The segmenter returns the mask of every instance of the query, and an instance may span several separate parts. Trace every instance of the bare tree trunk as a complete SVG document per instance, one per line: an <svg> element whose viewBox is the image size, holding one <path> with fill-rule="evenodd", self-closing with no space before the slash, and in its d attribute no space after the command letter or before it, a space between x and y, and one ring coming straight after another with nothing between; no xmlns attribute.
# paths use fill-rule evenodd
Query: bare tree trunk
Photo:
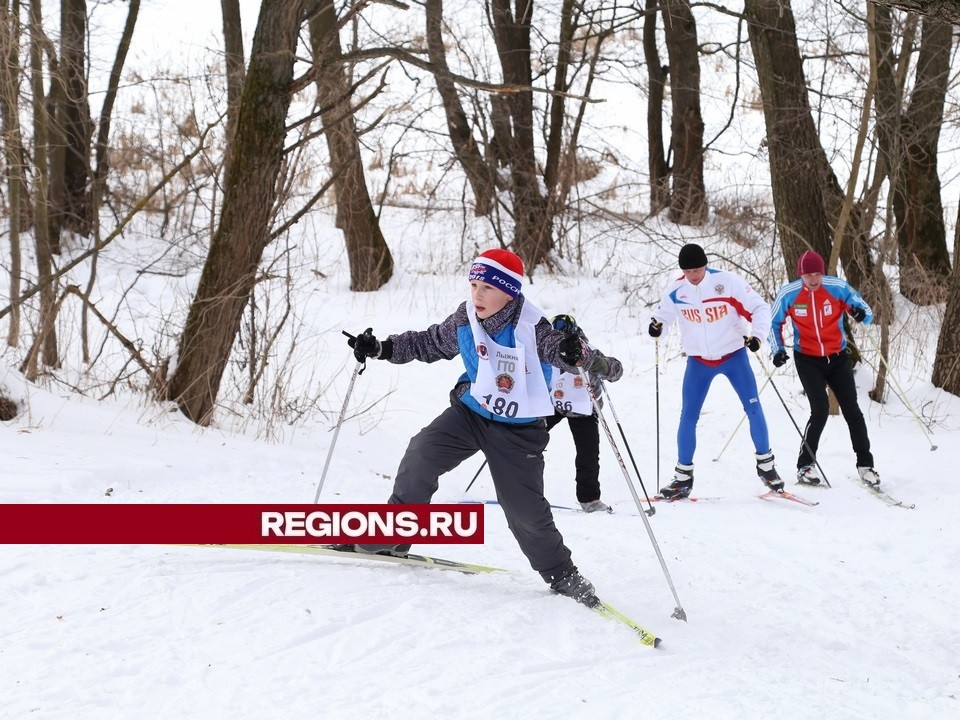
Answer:
<svg viewBox="0 0 960 720"><path fill-rule="evenodd" d="M58 118L59 109L64 105L66 97L66 89L55 46L43 31L40 38L41 52L47 56L49 83L49 90L44 99L46 123L47 204L46 213L48 226L47 233L52 254L59 255L61 251L60 243L63 226L63 210L66 200L66 137Z"/></svg>
<svg viewBox="0 0 960 720"><path fill-rule="evenodd" d="M793 277L798 257L810 248L827 258L830 253L830 233L826 218L818 155L822 150L810 109L805 78L796 37L795 24L790 6L777 0L745 0L745 13L748 23L748 32L760 82L770 162L771 181L777 225L788 275Z"/></svg>
<svg viewBox="0 0 960 720"><path fill-rule="evenodd" d="M936 386L960 397L960 263L955 260L955 264L949 277L945 311L938 340L931 381ZM955 230L954 247L955 258L960 257L956 253L960 252L960 220Z"/></svg>
<svg viewBox="0 0 960 720"><path fill-rule="evenodd" d="M846 189L838 219L833 230L832 248L826 267L828 274L836 274L841 252L844 247L844 238L854 207L854 201L862 159L862 153L870 123L874 92L877 84L877 54L876 33L872 31L875 20L875 6L868 2L866 16L869 57L869 74L861 109L861 117ZM860 224L858 229L866 231L870 227Z"/></svg>
<svg viewBox="0 0 960 720"><path fill-rule="evenodd" d="M668 73L668 68L661 65L656 36L657 16L657 0L645 0L645 11L643 34L643 45L648 81L647 124L647 138L650 191L650 214L658 214L670 202L669 180L669 170L664 151L663 128L663 104Z"/></svg>
<svg viewBox="0 0 960 720"><path fill-rule="evenodd" d="M443 15L442 0L426 0L426 37L429 59L442 72L434 74L446 118L448 130L457 160L463 168L475 197L475 216L485 216L490 213L495 192L494 171L487 163L478 146L455 86L443 73L449 72L442 35Z"/></svg>
<svg viewBox="0 0 960 720"><path fill-rule="evenodd" d="M894 40L890 8L875 4L875 18L873 30L877 51L877 75L875 113L875 123L878 147L877 166L877 174L882 177L888 175L897 162L896 144L899 133L899 124L903 87L898 82L898 63L894 51ZM904 37L904 43L908 42L908 38Z"/></svg>
<svg viewBox="0 0 960 720"><path fill-rule="evenodd" d="M495 167L507 167L510 163L509 157L512 133L509 110L505 97L501 95L493 94L490 98L491 109L490 114L490 120L493 131L493 137L489 145L489 155Z"/></svg>
<svg viewBox="0 0 960 720"><path fill-rule="evenodd" d="M336 11L333 0L319 0L319 10L311 19L309 25L313 59L321 68L317 82L319 104L323 109L321 117L331 159L331 171L336 177L334 184L337 196L337 226L343 231L351 273L351 289L355 291L374 291L383 286L392 276L393 268L392 256L383 236L367 190L355 119L351 106L349 82L344 72Z"/></svg>
<svg viewBox="0 0 960 720"><path fill-rule="evenodd" d="M240 102L234 152L226 179L222 214L181 339L177 364L168 386L168 397L177 402L183 413L197 424L208 424L211 419L223 374L252 288L263 251L270 241L269 226L276 196L277 179L282 163L286 123L299 29L304 17L304 0L263 0L254 39L249 68Z"/></svg>
<svg viewBox="0 0 960 720"><path fill-rule="evenodd" d="M877 211L881 189L895 164L891 152L899 116L898 110L902 93L898 63L893 51L892 19L889 9L870 2L867 9L867 24L868 42L871 49L870 64L871 81L874 91L873 107L878 149L874 174L861 206L861 236L870 238ZM890 326L894 313L892 290L883 272L883 267L890 253L890 242L892 223L892 211L888 206L883 234L875 245L877 253L871 283L878 292L870 300L880 332L880 350L884 357L888 357ZM876 402L884 402L887 366L880 362L873 387L867 394ZM912 39L908 23L903 41L905 46L902 58L908 57Z"/></svg>
<svg viewBox="0 0 960 720"><path fill-rule="evenodd" d="M614 34L613 25L595 32L592 19L587 31L594 40L593 47L587 66L586 76L583 86L583 99L572 122L567 146L562 155L558 176L560 181L550 198L550 212L554 216L564 207L572 187L578 180L578 155L579 139L588 102L597 73L597 66L602 56L604 42Z"/></svg>
<svg viewBox="0 0 960 720"><path fill-rule="evenodd" d="M120 78L135 27L141 0L130 0L128 12L109 78L108 85L100 112L95 150L96 166L92 173L89 201L91 206L90 219L95 248L99 245L100 239L99 213L101 202L106 190L106 180L109 170L108 144L113 108L118 90ZM92 256L90 273L85 291L82 296L84 301L81 318L81 340L82 358L85 363L89 363L88 324L89 309L92 305L90 297L96 283L99 255L99 251L95 250Z"/></svg>
<svg viewBox="0 0 960 720"><path fill-rule="evenodd" d="M227 122L226 135L227 139L225 165L229 163L230 150L235 134L239 101L243 89L245 66L243 47L241 16L239 0L221 0L222 22L225 51L225 66L227 85Z"/></svg>
<svg viewBox="0 0 960 720"><path fill-rule="evenodd" d="M867 32L873 35L876 51L876 80L874 114L877 142L877 153L873 176L866 197L862 203L862 232L868 235L876 217L880 194L885 181L891 174L897 174L899 152L898 145L900 114L904 88L905 70L912 46L916 22L908 18L902 37L903 48L899 60L894 53L894 39L890 9L879 4L872 3L875 12L873 25L868 24Z"/></svg>
<svg viewBox="0 0 960 720"><path fill-rule="evenodd" d="M36 343L40 348L40 361L48 367L60 367L55 326L56 302L56 289L51 282L52 250L50 242L48 213L49 201L48 135L49 119L47 115L43 80L42 43L42 15L41 0L30 0L30 21L29 26L31 78L31 86L34 122L34 223L38 272L38 283L41 287L39 333ZM38 378L37 353L30 353L30 362L23 370L30 380Z"/></svg>
<svg viewBox="0 0 960 720"><path fill-rule="evenodd" d="M511 172L511 189L515 227L513 248L524 260L528 273L532 273L535 267L546 260L553 247L552 223L545 196L541 193L535 153L533 123L533 91L520 91L508 94L502 103L508 112L510 127L507 156ZM532 87L530 31L534 0L516 0L516 15L509 0L491 0L493 32L505 84L523 87Z"/></svg>
<svg viewBox="0 0 960 720"><path fill-rule="evenodd" d="M900 156L894 196L894 208L897 220L901 293L913 302L925 305L943 301L950 266L937 166L937 157L940 127L943 121L944 102L949 79L952 26L930 18L923 18L922 38L916 73L916 80L911 100L900 125Z"/></svg>
<svg viewBox="0 0 960 720"><path fill-rule="evenodd" d="M130 0L128 12L111 71L99 118L96 145L96 168L94 172L92 208L94 213L98 212L100 203L105 194L104 185L109 174L109 159L108 146L113 109L119 86L120 79L137 21L141 0Z"/></svg>
<svg viewBox="0 0 960 720"><path fill-rule="evenodd" d="M19 346L20 326L20 312L19 308L22 262L20 238L22 210L20 205L29 202L23 167L23 143L19 117L19 92L20 78L19 41L21 30L19 17L20 9L20 0L5 1L0 9L0 77L0 108L2 112L2 129L4 141L5 172L8 192L10 255L11 259L9 289L10 302L12 309L6 343L11 347Z"/></svg>
<svg viewBox="0 0 960 720"><path fill-rule="evenodd" d="M89 106L86 73L87 12L86 0L61 0L60 81L62 93L56 108L56 123L63 141L63 147L56 150L63 153L62 164L62 195L53 210L62 226L81 235L89 236L91 230L89 184L90 179L92 123Z"/></svg>
<svg viewBox="0 0 960 720"><path fill-rule="evenodd" d="M544 181L548 195L552 195L557 185L560 160L563 153L563 132L565 120L565 98L560 94L556 94L550 100L549 126L546 147L546 160L544 166ZM567 93L568 85L567 75L571 57L571 47L575 26L573 16L574 0L562 0L560 30L558 42L558 55L555 69L554 90L558 93Z"/></svg>
<svg viewBox="0 0 960 720"><path fill-rule="evenodd" d="M700 85L699 52L696 27L689 0L663 0L661 5L664 21L664 31L669 58L672 112L671 129L672 179L673 186L670 198L670 219L678 224L695 226L702 225L707 220L707 208L703 174L703 139L704 127L700 106Z"/></svg>

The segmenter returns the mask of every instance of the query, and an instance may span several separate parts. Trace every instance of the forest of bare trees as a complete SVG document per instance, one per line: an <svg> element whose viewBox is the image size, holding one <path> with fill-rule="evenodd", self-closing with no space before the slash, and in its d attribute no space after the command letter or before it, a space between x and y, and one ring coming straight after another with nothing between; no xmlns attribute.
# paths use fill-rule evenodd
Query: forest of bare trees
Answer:
<svg viewBox="0 0 960 720"><path fill-rule="evenodd" d="M625 3L614 0L484 0L480 2L381 0L221 0L220 46L200 73L170 79L129 65L131 50L150 29L139 27L141 0L3 0L0 10L0 107L3 159L0 321L5 322L3 362L34 380L62 373L67 353L98 377L98 397L121 384L174 404L192 421L206 426L219 409L229 368L242 368L245 385L238 394L248 404L260 393L280 326L298 311L288 302L268 305L263 287L284 279L295 232L317 214L331 215L341 238L353 292L376 292L394 276L395 240L381 222L385 206L415 196L424 219L442 213L462 229L450 242L469 260L472 236L515 250L532 278L579 261L586 236L621 233L657 244L670 229L693 229L771 248L781 278L807 248L818 251L876 307L888 355L889 327L897 321L894 299L937 312L939 340L928 373L935 386L960 396L960 295L958 197L943 197L955 177L948 163L957 124L956 2L884 0L843 5L817 0L747 0L733 5L672 0ZM118 305L95 294L99 259L137 226L167 249L139 274L193 277L182 306L159 317L148 338L132 335ZM749 202L716 181L727 156L750 152L766 166L762 203ZM617 143L603 144L607 108L622 101L638 106L628 128L642 156L631 158ZM721 214L725 223L760 223L765 233L720 232ZM755 115L757 136L736 135L737 119ZM587 192L589 181L623 172L605 187ZM630 196L632 208L606 202Z"/></svg>

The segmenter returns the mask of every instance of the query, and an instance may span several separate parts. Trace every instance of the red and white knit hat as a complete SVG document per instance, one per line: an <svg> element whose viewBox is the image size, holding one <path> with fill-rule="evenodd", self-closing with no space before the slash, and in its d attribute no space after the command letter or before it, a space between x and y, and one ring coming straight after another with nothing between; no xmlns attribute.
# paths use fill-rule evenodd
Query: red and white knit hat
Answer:
<svg viewBox="0 0 960 720"><path fill-rule="evenodd" d="M482 282L501 290L514 298L520 295L523 280L524 270L521 258L513 252L498 248L484 251L475 259L470 269L469 280Z"/></svg>

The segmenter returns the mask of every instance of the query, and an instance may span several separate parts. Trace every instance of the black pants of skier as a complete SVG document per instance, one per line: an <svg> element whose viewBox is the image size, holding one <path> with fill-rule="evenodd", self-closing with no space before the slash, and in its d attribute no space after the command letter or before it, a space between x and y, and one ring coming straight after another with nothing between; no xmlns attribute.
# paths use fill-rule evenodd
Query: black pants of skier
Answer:
<svg viewBox="0 0 960 720"><path fill-rule="evenodd" d="M543 419L522 426L484 419L467 407L454 396L451 406L412 438L401 461L389 503L428 503L439 487L439 476L451 470L480 450L488 462L498 501L503 509L508 526L531 565L550 583L574 568L570 553L555 525L551 509L543 494L544 451L549 438Z"/></svg>
<svg viewBox="0 0 960 720"><path fill-rule="evenodd" d="M599 499L601 494L599 479L600 467L599 463L600 443L598 420L596 414L585 416L573 416L569 417L558 413L545 419L548 432L566 418L574 441L576 452L575 464L576 478L576 494L578 502L587 503Z"/></svg>
<svg viewBox="0 0 960 720"><path fill-rule="evenodd" d="M828 418L829 408L827 386L833 391L849 430L852 446L856 454L857 467L872 467L874 462L865 421L857 400L857 394L851 361L846 351L825 358L795 352L794 357L799 377L810 404L811 414L804 432L805 445L801 445L797 468L812 464L818 449L820 438Z"/></svg>

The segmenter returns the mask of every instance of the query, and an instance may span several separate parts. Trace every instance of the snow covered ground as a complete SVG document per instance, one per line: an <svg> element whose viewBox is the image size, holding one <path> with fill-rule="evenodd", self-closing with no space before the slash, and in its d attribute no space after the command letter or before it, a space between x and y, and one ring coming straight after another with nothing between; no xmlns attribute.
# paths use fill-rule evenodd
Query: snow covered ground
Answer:
<svg viewBox="0 0 960 720"><path fill-rule="evenodd" d="M576 561L604 598L664 639L659 650L642 647L629 632L548 591L514 544L498 506L487 506L484 546L434 546L434 554L504 567L509 575L472 576L340 560L216 549L151 546L8 546L1 548L0 718L224 718L301 717L602 718L948 718L960 713L960 539L957 476L960 402L895 366L911 404L934 409L931 444L895 392L882 407L866 398L874 373L866 367L856 374L884 487L917 509L889 508L853 482L853 456L842 419L829 420L820 460L834 488L798 491L821 502L817 508L761 499L746 427L714 463L743 414L724 380L715 383L701 419L695 493L709 500L658 506L651 522L689 622L672 619L675 602L617 463L603 440L602 495L617 511L603 516L557 510L555 518ZM387 290L370 295L345 292L345 266L316 287L317 373L331 379L327 417L269 433L196 428L170 409L117 398L99 403L25 384L15 372L0 369L0 384L29 404L29 413L0 427L0 501L7 503L311 502L353 364L340 329L388 332L425 327L453 310L468 288L462 272L418 277L409 258ZM608 389L650 493L672 470L682 364L674 334L661 342L658 434L654 343L644 333L647 309L625 307L617 284L587 277L539 279L526 290L548 313L573 312L599 347L625 361L626 375ZM321 500L342 503L383 501L408 438L441 411L461 365L455 361L433 365L372 363L355 388ZM574 505L573 443L564 423L555 429L547 454L546 496L557 505ZM799 436L769 386L762 395L782 475L791 477ZM444 478L436 500L458 501L482 461L476 457ZM790 364L774 380L798 423L806 419L806 404ZM488 474L481 474L469 498L494 498Z"/></svg>

